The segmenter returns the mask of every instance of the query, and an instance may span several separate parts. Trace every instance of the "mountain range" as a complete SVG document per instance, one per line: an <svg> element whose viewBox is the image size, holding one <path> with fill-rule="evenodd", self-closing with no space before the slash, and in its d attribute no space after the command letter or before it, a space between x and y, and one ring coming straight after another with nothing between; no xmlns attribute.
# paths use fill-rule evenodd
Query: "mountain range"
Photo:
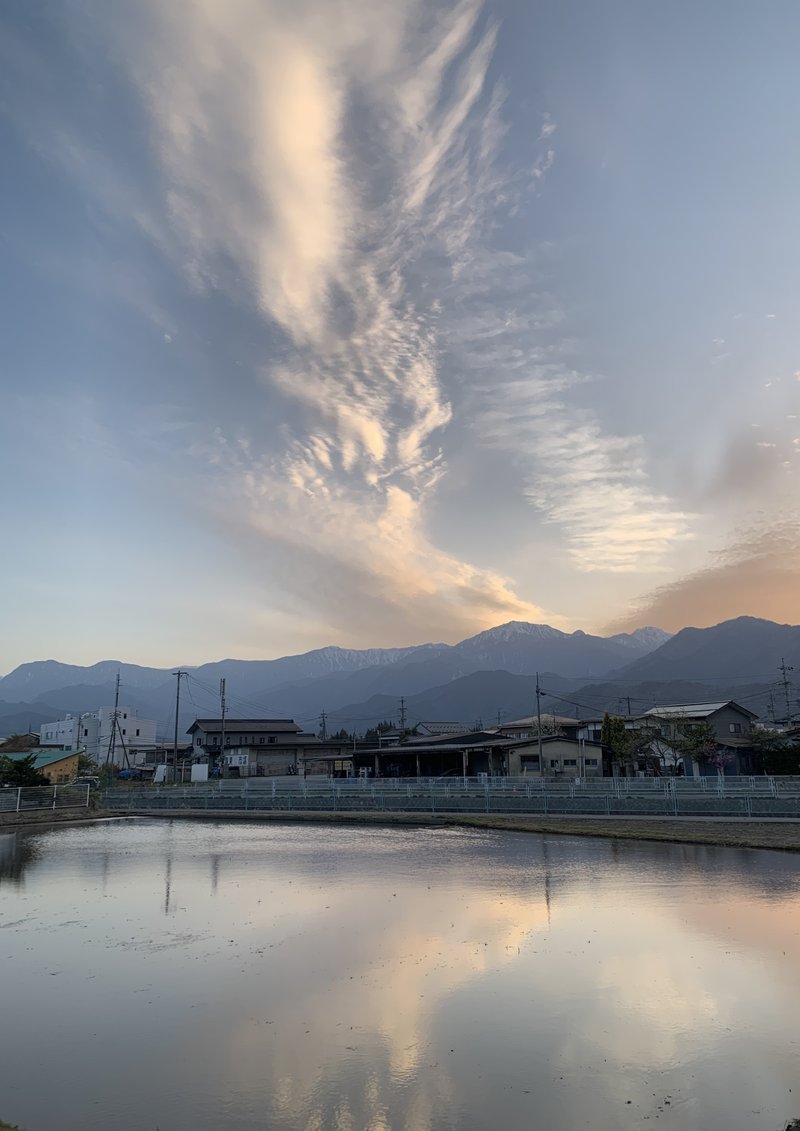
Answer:
<svg viewBox="0 0 800 1131"><path fill-rule="evenodd" d="M565 633L549 626L512 621L452 645L429 643L413 647L359 650L330 647L272 660L221 660L190 668L182 689L181 728L198 715L219 713L219 680L225 677L230 717L293 717L308 729L316 729L321 712L326 712L329 730L362 730L385 718L396 720L402 695L409 721L444 718L485 724L532 713L535 708L535 675L540 673L543 709L561 714L584 715L610 709L636 712L656 703L747 697L747 705L761 713L770 711L770 692L775 712L786 715L785 692L779 667L782 662L800 672L800 628L742 616L707 629L685 628L673 636L655 627L604 637L580 632ZM152 668L108 659L87 667L46 660L21 665L0 680L0 735L113 703L114 681L120 673L121 702L158 721L165 731L173 725L176 682L172 668ZM798 712L797 692L790 686L790 714Z"/></svg>

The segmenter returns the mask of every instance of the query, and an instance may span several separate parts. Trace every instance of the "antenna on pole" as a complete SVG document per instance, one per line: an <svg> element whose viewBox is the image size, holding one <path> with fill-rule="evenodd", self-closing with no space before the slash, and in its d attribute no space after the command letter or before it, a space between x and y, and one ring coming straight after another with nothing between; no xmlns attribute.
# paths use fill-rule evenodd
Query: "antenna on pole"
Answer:
<svg viewBox="0 0 800 1131"><path fill-rule="evenodd" d="M320 741L327 741L327 713L323 710L320 716Z"/></svg>

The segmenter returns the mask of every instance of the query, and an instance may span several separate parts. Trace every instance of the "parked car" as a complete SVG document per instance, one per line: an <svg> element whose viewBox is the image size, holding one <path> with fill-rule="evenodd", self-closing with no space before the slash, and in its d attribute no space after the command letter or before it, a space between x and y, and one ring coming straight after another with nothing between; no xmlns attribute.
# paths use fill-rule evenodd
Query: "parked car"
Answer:
<svg viewBox="0 0 800 1131"><path fill-rule="evenodd" d="M68 784L72 786L89 786L92 788L99 788L100 784L100 779L98 776L88 775L84 775L75 779Z"/></svg>
<svg viewBox="0 0 800 1131"><path fill-rule="evenodd" d="M141 770L134 768L126 768L119 771L118 778L122 780L141 780L143 776Z"/></svg>

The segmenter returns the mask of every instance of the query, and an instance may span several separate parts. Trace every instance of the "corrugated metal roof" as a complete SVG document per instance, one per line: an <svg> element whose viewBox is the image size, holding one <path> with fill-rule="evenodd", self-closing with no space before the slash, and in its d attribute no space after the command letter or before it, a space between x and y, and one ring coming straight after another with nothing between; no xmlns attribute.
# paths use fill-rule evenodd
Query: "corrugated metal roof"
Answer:
<svg viewBox="0 0 800 1131"><path fill-rule="evenodd" d="M517 727L534 726L537 724L537 715L533 715L502 722L498 727L494 728L500 731L507 728ZM554 717L557 725L567 725L578 726L579 722L576 718L557 715L555 716L550 712L543 711L541 716L543 724L552 724Z"/></svg>
<svg viewBox="0 0 800 1131"><path fill-rule="evenodd" d="M673 704L655 707L645 712L643 717L654 716L667 718L683 716L690 718L706 717L726 707L730 707L755 718L756 714L732 700L719 702L707 703Z"/></svg>
<svg viewBox="0 0 800 1131"><path fill-rule="evenodd" d="M20 761L30 756L30 754L35 754L34 768L40 769L66 759L74 757L80 752L75 750L67 751L55 751L51 749L45 750L39 750L35 749L26 751L3 753L0 748L0 755L14 761Z"/></svg>

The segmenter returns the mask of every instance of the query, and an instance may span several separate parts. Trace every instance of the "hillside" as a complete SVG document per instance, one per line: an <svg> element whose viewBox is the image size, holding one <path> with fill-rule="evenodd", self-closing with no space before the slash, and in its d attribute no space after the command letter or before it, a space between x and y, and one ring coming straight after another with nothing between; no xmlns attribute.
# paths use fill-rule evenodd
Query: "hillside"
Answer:
<svg viewBox="0 0 800 1131"><path fill-rule="evenodd" d="M197 715L219 710L219 678L226 678L230 717L289 716L313 730L322 711L328 714L329 728L363 729L385 717L396 719L400 697L405 697L409 719L453 718L470 723L480 718L487 726L501 710L505 718L533 713L535 672L542 673L543 708L569 714L598 713L605 709L626 711L629 696L632 712L663 702L740 698L760 714L766 714L771 689L777 715L785 714L785 699L778 669L783 658L800 674L800 628L743 616L707 629L685 628L672 637L656 628L607 637L512 621L452 645L426 644L410 648L353 650L332 647L272 660L219 660L192 668L182 690L181 729ZM176 686L172 670L105 661L86 667L43 661L23 665L0 681L0 734L35 726L70 712L90 710L113 703L115 675L120 668L122 701L171 730ZM797 690L791 689L792 708L798 711Z"/></svg>
<svg viewBox="0 0 800 1131"><path fill-rule="evenodd" d="M779 665L783 659L800 672L800 626L787 625L750 617L740 617L706 629L685 628L648 655L637 658L614 674L620 677L633 680L656 680L693 679L769 683L780 678Z"/></svg>

